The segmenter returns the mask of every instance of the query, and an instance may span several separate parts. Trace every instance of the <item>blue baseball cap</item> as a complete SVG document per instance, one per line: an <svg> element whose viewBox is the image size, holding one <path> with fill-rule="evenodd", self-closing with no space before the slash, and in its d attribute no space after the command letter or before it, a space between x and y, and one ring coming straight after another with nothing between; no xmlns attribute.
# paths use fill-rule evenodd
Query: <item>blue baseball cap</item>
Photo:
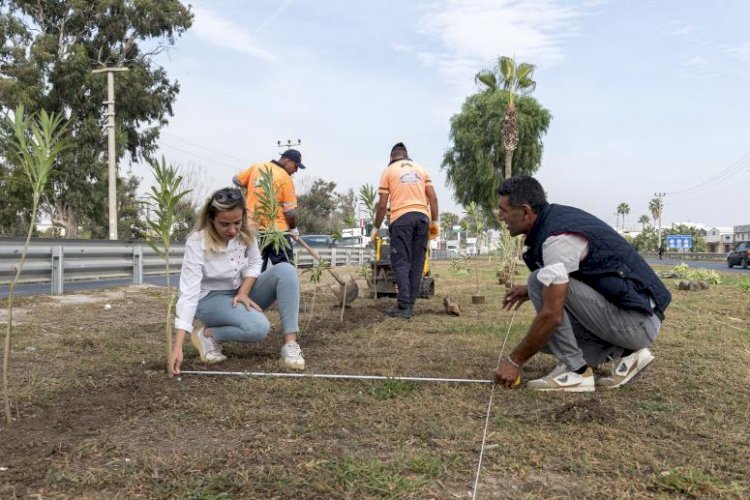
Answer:
<svg viewBox="0 0 750 500"><path fill-rule="evenodd" d="M291 160L296 164L299 169L303 169L307 168L302 164L302 158L301 154L298 150L290 149L285 151L285 152L281 154L281 158L287 158Z"/></svg>

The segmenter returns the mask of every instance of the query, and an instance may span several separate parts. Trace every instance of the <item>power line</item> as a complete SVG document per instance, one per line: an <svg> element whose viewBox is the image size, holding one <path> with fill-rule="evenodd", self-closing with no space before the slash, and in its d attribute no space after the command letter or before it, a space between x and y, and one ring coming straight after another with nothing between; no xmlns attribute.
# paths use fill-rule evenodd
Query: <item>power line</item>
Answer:
<svg viewBox="0 0 750 500"><path fill-rule="evenodd" d="M715 176L692 187L687 189L666 193L666 195L679 195L691 193L700 190L715 186L730 177L741 171L745 167L750 164L750 153L746 153L743 157L736 161L728 167L720 172Z"/></svg>
<svg viewBox="0 0 750 500"><path fill-rule="evenodd" d="M172 149L188 154L196 158L198 158L208 162L238 170L237 165L232 165L198 155L193 152L186 150L164 142L160 142L160 146L165 146Z"/></svg>
<svg viewBox="0 0 750 500"><path fill-rule="evenodd" d="M203 146L179 137L173 134L166 132L162 132L163 135L169 136L191 146L199 148L215 154L218 154L230 159L245 163L248 160L236 157L220 151Z"/></svg>

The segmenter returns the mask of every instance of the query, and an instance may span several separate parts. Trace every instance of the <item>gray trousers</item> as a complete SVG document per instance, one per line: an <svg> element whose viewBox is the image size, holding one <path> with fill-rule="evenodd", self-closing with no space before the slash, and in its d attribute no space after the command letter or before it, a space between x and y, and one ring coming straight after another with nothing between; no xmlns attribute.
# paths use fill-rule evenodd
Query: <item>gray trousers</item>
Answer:
<svg viewBox="0 0 750 500"><path fill-rule="evenodd" d="M242 303L232 308L233 297L237 294L237 290L214 290L199 301L196 311L196 318L211 329L214 339L218 342L259 342L265 339L270 330L270 324L264 313L252 309L248 311ZM299 307L299 283L296 268L288 263L278 263L260 274L248 296L264 310L277 301L284 334L298 333L299 329L298 323Z"/></svg>
<svg viewBox="0 0 750 500"><path fill-rule="evenodd" d="M571 370L576 370L585 364L596 365L621 356L624 349L635 350L647 347L653 343L660 330L661 322L657 316L645 314L641 312L621 309L611 303L589 286L577 280L571 278L562 321L555 330L553 336L542 351L553 355ZM529 277L528 282L529 297L537 312L541 310L543 285L537 278L538 271L533 271Z"/></svg>

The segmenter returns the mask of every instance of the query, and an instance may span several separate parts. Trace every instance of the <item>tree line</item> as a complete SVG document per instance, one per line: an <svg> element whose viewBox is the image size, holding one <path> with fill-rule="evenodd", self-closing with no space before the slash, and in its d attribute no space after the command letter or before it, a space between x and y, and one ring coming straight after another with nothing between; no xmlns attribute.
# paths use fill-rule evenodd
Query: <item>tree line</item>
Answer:
<svg viewBox="0 0 750 500"><path fill-rule="evenodd" d="M93 74L92 70L107 67L126 67L129 71L118 74L115 83L117 99L116 132L117 158L135 162L154 159L160 129L172 114L172 105L179 91L179 83L169 79L164 68L153 63L153 56L168 47L191 26L193 16L188 7L176 0L102 0L95 2L80 0L0 0L0 118L7 118L20 103L31 113L43 110L56 113L70 120L66 138L77 146L59 154L40 203L41 212L69 237L103 238L107 236L107 169L104 102L106 98L106 76ZM8 120L1 119L0 141L0 187L5 195L0 198L0 235L17 237L29 229L31 189L24 180L19 165L2 152L8 151ZM142 236L145 226L136 196L140 180L131 173L119 172L117 185L118 237L124 239Z"/></svg>

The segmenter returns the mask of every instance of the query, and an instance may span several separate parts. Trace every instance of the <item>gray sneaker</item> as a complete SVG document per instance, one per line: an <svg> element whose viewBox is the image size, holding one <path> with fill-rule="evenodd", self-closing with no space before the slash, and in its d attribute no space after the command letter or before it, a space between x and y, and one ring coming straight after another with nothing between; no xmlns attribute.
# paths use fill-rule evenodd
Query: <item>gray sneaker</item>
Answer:
<svg viewBox="0 0 750 500"><path fill-rule="evenodd" d="M281 350L281 362L284 367L299 370L304 370L305 366L305 361L300 347L296 341L285 343Z"/></svg>
<svg viewBox="0 0 750 500"><path fill-rule="evenodd" d="M560 363L548 374L544 377L527 382L527 387L532 390L545 391L580 392L591 392L595 390L594 374L592 370L589 366L582 375L568 369L564 364Z"/></svg>
<svg viewBox="0 0 750 500"><path fill-rule="evenodd" d="M207 337L204 335L205 327L201 327L197 331L193 331L191 335L191 342L200 355L201 361L211 364L225 361L227 358L222 354L220 344L213 339L213 337Z"/></svg>
<svg viewBox="0 0 750 500"><path fill-rule="evenodd" d="M637 374L648 366L655 358L648 348L643 348L625 357L615 360L611 376L599 379L598 385L609 388L616 388L624 385L631 381Z"/></svg>

